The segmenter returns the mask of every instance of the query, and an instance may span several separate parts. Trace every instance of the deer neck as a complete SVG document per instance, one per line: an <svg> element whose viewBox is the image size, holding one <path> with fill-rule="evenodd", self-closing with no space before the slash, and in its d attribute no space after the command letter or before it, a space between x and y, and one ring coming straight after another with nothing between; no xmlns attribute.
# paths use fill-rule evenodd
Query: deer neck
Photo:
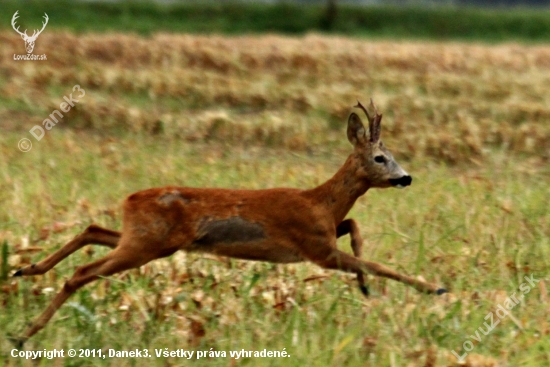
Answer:
<svg viewBox="0 0 550 367"><path fill-rule="evenodd" d="M364 177L357 177L356 170L353 163L353 155L350 155L344 164L333 177L323 184L311 190L310 191L315 200L322 203L333 214L335 225L338 225L345 217L359 197L366 193L369 188L369 184Z"/></svg>

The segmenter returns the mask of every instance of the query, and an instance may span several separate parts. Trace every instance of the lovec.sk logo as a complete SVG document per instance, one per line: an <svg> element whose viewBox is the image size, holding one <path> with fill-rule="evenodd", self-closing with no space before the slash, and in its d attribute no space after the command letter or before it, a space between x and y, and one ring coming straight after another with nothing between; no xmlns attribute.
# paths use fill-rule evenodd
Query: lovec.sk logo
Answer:
<svg viewBox="0 0 550 367"><path fill-rule="evenodd" d="M21 36L25 43L25 46L27 53L26 55L18 55L14 54L14 60L46 60L46 55L36 55L32 54L35 44L36 39L42 32L45 28L47 24L49 19L47 14L45 13L44 17L45 21L41 30L34 30L32 36L27 36L27 29L23 32L19 31L19 26L16 26L16 20L19 16L18 15L18 11L16 11L12 17L11 24L14 30Z"/></svg>

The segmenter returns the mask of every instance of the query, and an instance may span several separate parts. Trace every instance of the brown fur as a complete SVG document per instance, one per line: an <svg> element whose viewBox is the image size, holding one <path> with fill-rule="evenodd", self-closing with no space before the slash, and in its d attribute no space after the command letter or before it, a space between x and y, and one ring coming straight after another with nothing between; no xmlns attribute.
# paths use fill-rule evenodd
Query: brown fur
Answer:
<svg viewBox="0 0 550 367"><path fill-rule="evenodd" d="M325 268L356 273L363 291L367 292L364 280L364 273L395 279L426 293L443 293L437 286L396 272L380 264L361 260L362 240L356 220L345 218L357 199L370 188L391 186L389 179L398 180L406 176L410 185L410 178L395 161L390 153L378 139L373 140L373 134L379 135L380 114L370 119L371 135L367 140L364 126L357 114L351 114L348 123L348 139L354 146L354 151L335 175L321 186L307 190L281 188L262 190L240 190L174 187L153 188L129 195L123 205L123 228L121 233L92 225L65 246L36 265L19 270L15 275L20 276L43 274L73 252L88 244L102 244L114 249L103 258L78 268L49 306L18 341L22 342L43 328L57 310L77 289L94 280L125 270L139 267L153 260L170 255L179 250L211 253L234 258L284 263L311 261ZM337 249L336 238L350 233L354 257ZM386 161L382 164L373 159L382 155Z"/></svg>

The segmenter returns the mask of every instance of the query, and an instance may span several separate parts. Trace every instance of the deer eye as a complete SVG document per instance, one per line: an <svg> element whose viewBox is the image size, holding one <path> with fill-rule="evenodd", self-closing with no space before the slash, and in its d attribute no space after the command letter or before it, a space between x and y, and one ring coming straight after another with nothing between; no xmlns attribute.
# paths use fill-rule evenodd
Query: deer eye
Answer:
<svg viewBox="0 0 550 367"><path fill-rule="evenodd" d="M374 161L377 163L384 163L385 161L385 160L384 156L380 155L374 157Z"/></svg>

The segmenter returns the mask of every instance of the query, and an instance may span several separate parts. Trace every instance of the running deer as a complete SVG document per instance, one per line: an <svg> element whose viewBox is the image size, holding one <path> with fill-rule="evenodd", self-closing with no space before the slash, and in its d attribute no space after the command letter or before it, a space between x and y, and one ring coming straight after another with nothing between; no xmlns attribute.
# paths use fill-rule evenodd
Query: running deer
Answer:
<svg viewBox="0 0 550 367"><path fill-rule="evenodd" d="M44 274L62 260L85 245L94 244L107 246L114 249L104 257L92 263L79 267L46 309L16 342L20 345L44 327L61 305L81 287L101 277L109 276L128 269L137 268L153 260L169 256L179 250L209 253L233 258L283 263L310 261L324 268L356 273L362 293L369 295L363 275L367 273L396 280L416 288L420 292L441 294L447 291L435 285L397 272L381 264L362 260L362 240L357 222L353 219L344 219L358 198L371 188L404 187L411 185L412 177L400 167L380 140L381 117L371 100L370 108L375 112L372 116L359 101L356 107L361 108L367 116L369 124L369 137L359 116L352 112L348 119L347 136L354 149L338 172L324 184L309 190L282 188L259 190L238 190L207 188L169 187L147 189L128 196L123 204L123 221L122 232L106 229L93 224L59 250L38 263L18 270L13 276L24 276ZM350 233L353 256L336 248L336 239Z"/></svg>

